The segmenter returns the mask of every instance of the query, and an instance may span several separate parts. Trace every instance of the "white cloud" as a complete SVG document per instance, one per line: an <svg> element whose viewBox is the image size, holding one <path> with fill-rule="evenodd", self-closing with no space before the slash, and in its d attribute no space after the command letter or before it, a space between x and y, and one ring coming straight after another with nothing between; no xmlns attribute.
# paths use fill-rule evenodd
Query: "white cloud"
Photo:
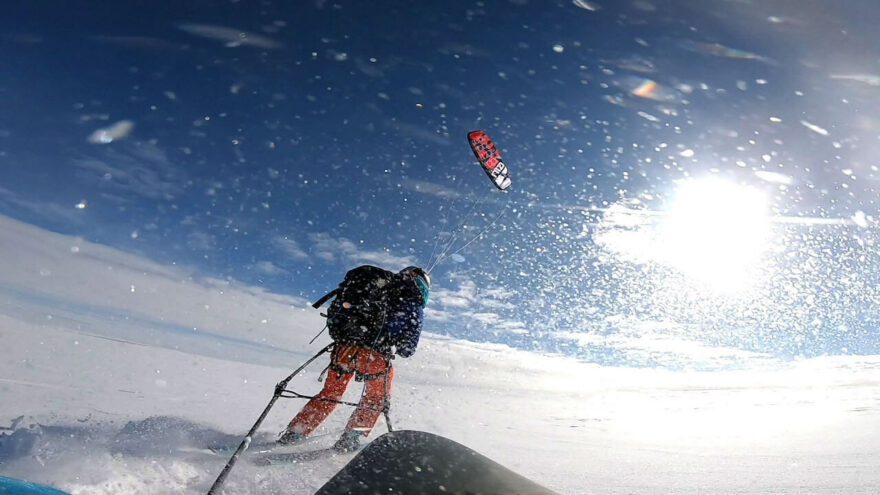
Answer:
<svg viewBox="0 0 880 495"><path fill-rule="evenodd" d="M514 294L509 289L495 286L480 287L471 279L461 275L454 274L449 278L458 285L456 289L435 288L432 292L432 296L440 305L459 308L465 307L480 308L497 310L502 309L515 309L514 305L504 300Z"/></svg>
<svg viewBox="0 0 880 495"><path fill-rule="evenodd" d="M424 194L442 198L460 198L464 196L457 191L448 187L441 185L424 181L409 179L405 179L401 181L401 185L406 189Z"/></svg>
<svg viewBox="0 0 880 495"><path fill-rule="evenodd" d="M312 244L312 252L319 258L328 262L340 261L346 264L373 264L392 269L396 267L402 268L406 266L415 264L413 258L408 256L399 256L387 251L360 250L356 244L345 238L334 238L325 233L309 234L309 239Z"/></svg>
<svg viewBox="0 0 880 495"><path fill-rule="evenodd" d="M72 204L68 206L61 205L56 202L35 200L25 198L7 189L0 187L0 201L18 207L45 218L57 220L61 219L68 222L75 223L82 223L82 211L78 209Z"/></svg>
<svg viewBox="0 0 880 495"><path fill-rule="evenodd" d="M488 322L486 326L491 326L491 330L496 333L510 333L523 335L529 333L527 326L521 321L509 319L505 319L496 314L486 312L488 313L479 313L476 317L476 319Z"/></svg>
<svg viewBox="0 0 880 495"><path fill-rule="evenodd" d="M447 311L437 309L430 304L424 309L426 320L434 322L445 322L452 321L455 317L454 313Z"/></svg>
<svg viewBox="0 0 880 495"><path fill-rule="evenodd" d="M470 319L481 323L487 326L491 326L500 323L500 319L498 315L494 313L469 312L467 315Z"/></svg>
<svg viewBox="0 0 880 495"><path fill-rule="evenodd" d="M181 30L193 35L222 42L228 47L248 46L263 49L275 49L282 48L283 44L267 36L230 27L216 25L193 23L180 23L176 26Z"/></svg>
<svg viewBox="0 0 880 495"><path fill-rule="evenodd" d="M471 299L455 295L453 292L441 289L434 289L432 296L437 302L443 306L447 307L460 308L469 307L474 303Z"/></svg>
<svg viewBox="0 0 880 495"><path fill-rule="evenodd" d="M523 323L515 319L510 319L496 311L501 310L511 310L515 308L513 304L502 299L512 296L512 292L507 289L495 286L481 287L467 276L459 273L452 273L449 278L456 288L440 288L436 282L432 292L433 308L439 306L443 309L426 312L429 319L437 318L443 321L452 321L464 324L476 322L494 332L517 333L529 333Z"/></svg>
<svg viewBox="0 0 880 495"><path fill-rule="evenodd" d="M509 319L503 317L497 313L485 311L462 311L456 314L455 318L461 322L467 324L471 324L475 323L496 334L503 333L525 334L530 333L524 323L517 320Z"/></svg>
<svg viewBox="0 0 880 495"><path fill-rule="evenodd" d="M187 244L190 249L202 251L210 251L215 249L215 239L213 235L203 232L193 232L187 235Z"/></svg>
<svg viewBox="0 0 880 495"><path fill-rule="evenodd" d="M475 297L477 288L475 283L469 279L463 279L454 275L450 278L453 283L458 282L458 286L456 289L435 287L432 291L432 296L440 305L459 308L472 306L476 301Z"/></svg>
<svg viewBox="0 0 880 495"><path fill-rule="evenodd" d="M296 241L285 236L277 236L272 239L272 245L279 250L288 258L299 261L306 261L309 257L307 253L301 249L299 245Z"/></svg>
<svg viewBox="0 0 880 495"><path fill-rule="evenodd" d="M430 142L441 145L451 145L450 139L446 136L439 134L435 131L415 124L405 123L398 120L389 120L385 122L387 126L393 129L400 134Z"/></svg>
<svg viewBox="0 0 880 495"><path fill-rule="evenodd" d="M35 314L56 323L70 322L76 332L111 332L114 337L211 355L248 360L267 359L285 363L282 348L305 346L310 338L322 328L323 321L304 299L268 292L258 287L246 286L234 281L207 278L186 267L162 265L145 258L69 236L53 233L0 215L0 245L4 246L4 256L0 257L0 273L2 277L0 314L30 322ZM115 320L114 328L107 330L104 319ZM270 354L261 357L260 349Z"/></svg>
<svg viewBox="0 0 880 495"><path fill-rule="evenodd" d="M481 289L481 293L488 297L499 300L506 299L514 295L514 291L504 287L490 287Z"/></svg>
<svg viewBox="0 0 880 495"><path fill-rule="evenodd" d="M697 341L669 335L655 334L648 334L636 338L620 339L618 343L620 347L624 348L634 353L639 353L646 356L664 354L681 358L688 362L707 362L716 360L735 359L770 359L767 355L727 347L706 345Z"/></svg>
<svg viewBox="0 0 880 495"><path fill-rule="evenodd" d="M655 216L650 212L640 208L634 203L625 200L614 204L605 211L594 235L594 242L608 253L620 259L637 263L642 263L653 261L656 257L656 247L659 242Z"/></svg>
<svg viewBox="0 0 880 495"><path fill-rule="evenodd" d="M693 333L700 333L700 328L690 328L681 324L642 320L637 318L620 317L606 319L604 323L594 323L594 327L585 326L575 332L556 332L557 337L570 339L583 348L612 348L624 357L620 359L629 363L657 363L677 367L683 364L709 367L713 369L731 366L740 367L747 366L756 369L776 362L770 355L719 345L711 345L703 343L693 337Z"/></svg>
<svg viewBox="0 0 880 495"><path fill-rule="evenodd" d="M500 301L494 298L488 297L480 297L478 300L478 304L482 307L489 309L502 310L511 310L516 308L516 306L509 302Z"/></svg>
<svg viewBox="0 0 880 495"><path fill-rule="evenodd" d="M259 272L269 275L278 275L282 274L287 273L287 271L279 267L270 261L261 261L254 264L253 268Z"/></svg>
<svg viewBox="0 0 880 495"><path fill-rule="evenodd" d="M183 192L186 179L181 167L175 167L169 160L165 152L152 142L131 142L125 141L116 146L102 149L98 156L74 159L72 162L90 182L98 181L102 185L117 190L136 194L149 199L166 199L175 197Z"/></svg>

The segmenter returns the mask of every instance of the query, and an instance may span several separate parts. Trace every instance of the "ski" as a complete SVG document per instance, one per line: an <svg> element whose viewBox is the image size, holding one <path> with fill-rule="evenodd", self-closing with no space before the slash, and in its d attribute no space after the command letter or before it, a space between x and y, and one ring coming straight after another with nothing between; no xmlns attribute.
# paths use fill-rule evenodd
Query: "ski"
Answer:
<svg viewBox="0 0 880 495"><path fill-rule="evenodd" d="M288 443L280 443L276 441L270 441L252 442L244 453L248 454L256 454L267 453L277 449L299 447L313 444L326 437L339 435L342 430L339 430L310 436L296 442ZM231 455L238 448L238 444L223 444L208 446L207 449L213 453L219 455Z"/></svg>
<svg viewBox="0 0 880 495"><path fill-rule="evenodd" d="M271 441L267 442L251 443L246 452L267 452L283 445L275 441ZM237 449L238 445L233 445L228 444L224 445L218 445L208 446L207 449L214 454L221 455L230 455Z"/></svg>
<svg viewBox="0 0 880 495"><path fill-rule="evenodd" d="M297 452L283 453L265 453L252 457L252 462L257 465L264 466L282 465L303 462L313 461L330 457L345 456L356 454L360 450L358 449L346 452L341 452L331 447L321 449Z"/></svg>

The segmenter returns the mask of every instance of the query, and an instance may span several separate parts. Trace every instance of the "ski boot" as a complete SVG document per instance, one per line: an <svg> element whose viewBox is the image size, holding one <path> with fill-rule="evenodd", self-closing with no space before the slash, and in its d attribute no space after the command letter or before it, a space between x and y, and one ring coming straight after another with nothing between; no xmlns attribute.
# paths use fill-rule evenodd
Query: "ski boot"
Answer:
<svg viewBox="0 0 880 495"><path fill-rule="evenodd" d="M285 430L280 436L277 441L278 444L289 445L297 443L307 438L306 435L290 430Z"/></svg>
<svg viewBox="0 0 880 495"><path fill-rule="evenodd" d="M333 446L332 449L340 453L345 453L354 451L360 449L360 438L362 435L360 432L351 430L346 430Z"/></svg>

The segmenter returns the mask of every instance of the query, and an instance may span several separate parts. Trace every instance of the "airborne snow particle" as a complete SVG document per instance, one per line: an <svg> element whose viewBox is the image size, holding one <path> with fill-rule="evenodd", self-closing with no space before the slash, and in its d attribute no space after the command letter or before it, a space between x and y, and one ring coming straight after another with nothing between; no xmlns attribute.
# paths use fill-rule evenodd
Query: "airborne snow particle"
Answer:
<svg viewBox="0 0 880 495"><path fill-rule="evenodd" d="M659 86L656 82L650 79L644 79L638 86L631 91L632 95L644 98L651 98L654 91Z"/></svg>
<svg viewBox="0 0 880 495"><path fill-rule="evenodd" d="M692 149L685 149L678 154L681 156L687 158L693 157L695 153Z"/></svg>
<svg viewBox="0 0 880 495"><path fill-rule="evenodd" d="M652 122L659 122L659 119L656 117L643 111L639 111L637 114L643 118Z"/></svg>
<svg viewBox="0 0 880 495"><path fill-rule="evenodd" d="M623 99L618 96L614 95L605 95L604 94L603 99L608 102L615 105L624 105L624 103Z"/></svg>
<svg viewBox="0 0 880 495"><path fill-rule="evenodd" d="M851 219L857 226L864 228L868 228L868 223L866 215L863 211L860 210L855 212Z"/></svg>
<svg viewBox="0 0 880 495"><path fill-rule="evenodd" d="M801 120L800 123L804 126L810 130L819 134L823 136L828 136L829 132L825 129L809 122L805 120Z"/></svg>
<svg viewBox="0 0 880 495"><path fill-rule="evenodd" d="M75 205L75 208L80 209L85 209L87 206L87 201L85 200L83 200L81 201Z"/></svg>
<svg viewBox="0 0 880 495"><path fill-rule="evenodd" d="M94 144L108 144L116 140L124 138L130 134L134 127L134 123L129 120L122 120L108 127L95 130L87 139L88 142Z"/></svg>
<svg viewBox="0 0 880 495"><path fill-rule="evenodd" d="M557 53L563 53L564 49L564 48L561 44L557 44L553 46L553 51Z"/></svg>
<svg viewBox="0 0 880 495"><path fill-rule="evenodd" d="M793 181L792 177L781 173L763 170L759 170L754 172L755 176L762 180L773 183L784 185L791 185Z"/></svg>

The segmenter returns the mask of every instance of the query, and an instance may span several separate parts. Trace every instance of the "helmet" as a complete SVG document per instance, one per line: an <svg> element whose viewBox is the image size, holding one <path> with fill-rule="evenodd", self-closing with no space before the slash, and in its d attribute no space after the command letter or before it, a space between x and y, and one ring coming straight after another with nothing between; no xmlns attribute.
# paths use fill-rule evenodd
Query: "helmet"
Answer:
<svg viewBox="0 0 880 495"><path fill-rule="evenodd" d="M417 277L422 279L425 284L429 288L431 284L430 278L428 274L422 268L414 266L409 266L400 271L398 274L408 276L414 279Z"/></svg>
<svg viewBox="0 0 880 495"><path fill-rule="evenodd" d="M413 281L421 296L421 304L423 308L427 305L430 285L430 277L423 269L414 266L410 266L400 271L399 274L404 277Z"/></svg>

